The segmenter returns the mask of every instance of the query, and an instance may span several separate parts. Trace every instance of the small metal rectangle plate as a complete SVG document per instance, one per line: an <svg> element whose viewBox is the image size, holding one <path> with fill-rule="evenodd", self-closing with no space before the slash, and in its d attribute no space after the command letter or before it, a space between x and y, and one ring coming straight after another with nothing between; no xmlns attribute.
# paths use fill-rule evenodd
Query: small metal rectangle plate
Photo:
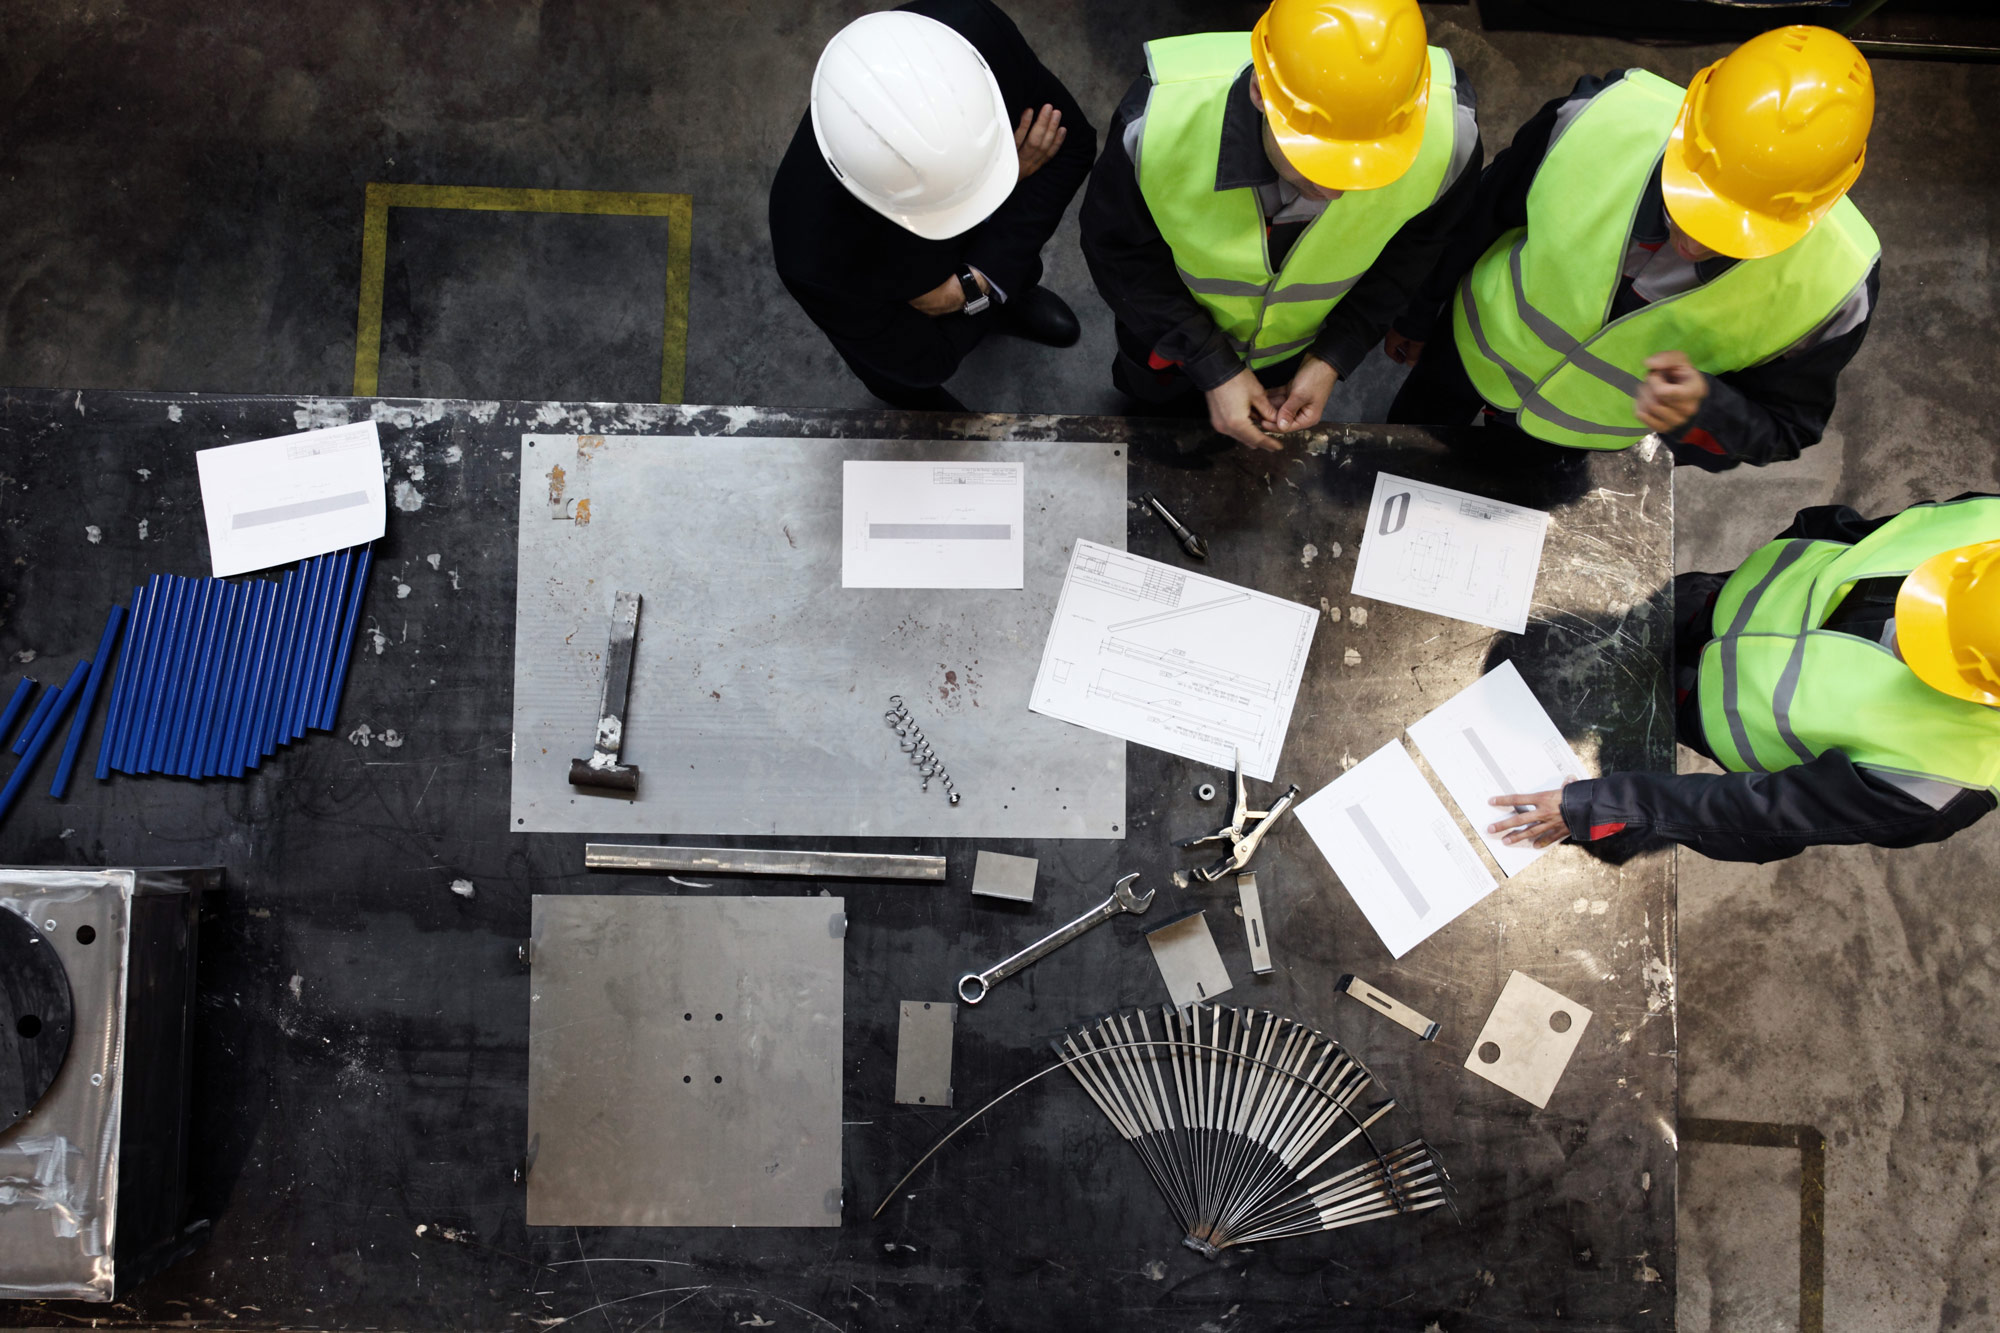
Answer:
<svg viewBox="0 0 2000 1333"><path fill-rule="evenodd" d="M1361 1002L1365 1006L1383 1014L1416 1034L1422 1040L1433 1040L1437 1034L1440 1025L1360 978L1350 974L1342 977L1335 988Z"/></svg>
<svg viewBox="0 0 2000 1333"><path fill-rule="evenodd" d="M1465 1068L1540 1108L1545 1108L1593 1013L1517 970L1510 977L1465 1063Z"/></svg>
<svg viewBox="0 0 2000 1333"><path fill-rule="evenodd" d="M1208 1001L1232 988L1232 983L1207 924L1204 912L1198 909L1145 933L1174 1005L1180 1007Z"/></svg>
<svg viewBox="0 0 2000 1333"><path fill-rule="evenodd" d="M895 1103L950 1107L952 1103L951 1073L957 1004L951 1002L906 1000L901 1003L894 1099Z"/></svg>
<svg viewBox="0 0 2000 1333"><path fill-rule="evenodd" d="M833 897L536 896L532 908L527 1214L529 1225L834 1227L840 1225L844 899Z"/></svg>
<svg viewBox="0 0 2000 1333"><path fill-rule="evenodd" d="M972 894L1022 902L1033 902L1038 866L1037 859L981 850L977 853Z"/></svg>
<svg viewBox="0 0 2000 1333"><path fill-rule="evenodd" d="M1240 906L1253 973L1261 975L1274 971L1265 929L1258 884L1255 873L1244 873L1237 876Z"/></svg>

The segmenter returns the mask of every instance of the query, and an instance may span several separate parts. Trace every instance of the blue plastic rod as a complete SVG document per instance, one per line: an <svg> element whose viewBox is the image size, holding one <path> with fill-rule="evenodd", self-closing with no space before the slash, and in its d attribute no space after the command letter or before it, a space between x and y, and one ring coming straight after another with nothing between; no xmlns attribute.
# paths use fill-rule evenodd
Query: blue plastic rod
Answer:
<svg viewBox="0 0 2000 1333"><path fill-rule="evenodd" d="M223 585L217 579L198 580L194 623L180 670L181 680L175 694L169 723L163 727L163 743L160 770L171 775L184 776L186 771L181 759L192 713L196 708L210 664L210 656Z"/></svg>
<svg viewBox="0 0 2000 1333"><path fill-rule="evenodd" d="M173 584L168 617L151 672L150 696L134 755L134 771L140 773L158 772L163 743L161 733L171 723L171 696L185 656L185 646L192 626L194 601L196 590L194 581L176 576L167 576Z"/></svg>
<svg viewBox="0 0 2000 1333"><path fill-rule="evenodd" d="M318 566L317 559L300 562L294 593L294 602L285 637L274 670L272 703L266 725L264 754L268 757L289 740L286 730L291 686L312 610Z"/></svg>
<svg viewBox="0 0 2000 1333"><path fill-rule="evenodd" d="M331 729L335 723L355 637L358 630L360 608L372 559L372 543L361 548L348 596L333 663L317 724L320 729Z"/></svg>
<svg viewBox="0 0 2000 1333"><path fill-rule="evenodd" d="M302 735L302 705L312 667L320 627L323 622L332 569L332 557L324 555L313 559L314 572L295 654L288 668L287 690L280 731L281 739L288 743Z"/></svg>
<svg viewBox="0 0 2000 1333"><path fill-rule="evenodd" d="M0 788L0 820L4 818L31 776L54 733L57 725L91 670L91 662L85 659L77 664L64 687L58 691L49 691L55 701L31 736L23 757L10 775L4 788Z"/></svg>
<svg viewBox="0 0 2000 1333"><path fill-rule="evenodd" d="M256 669L258 638L264 631L264 613L270 604L270 581L257 578L244 586L244 627L240 649L236 654L236 674L230 683L230 693L214 731L214 748L210 754L210 771L224 777L236 777L243 769L235 760L241 752L236 742L242 733L242 718Z"/></svg>
<svg viewBox="0 0 2000 1333"><path fill-rule="evenodd" d="M257 585L257 618L253 631L240 700L234 714L226 744L226 756L223 769L230 776L240 776L254 761L252 746L254 723L274 632L280 585L260 579Z"/></svg>
<svg viewBox="0 0 2000 1333"><path fill-rule="evenodd" d="M142 646L142 620L149 612L146 585L134 588L132 605L123 636L123 643L106 708L105 719L93 773L101 781L109 777L112 760L118 746L125 711Z"/></svg>
<svg viewBox="0 0 2000 1333"><path fill-rule="evenodd" d="M33 696L37 683L36 678L24 676L9 699L4 711L0 716L0 740L4 740L27 707L29 699Z"/></svg>
<svg viewBox="0 0 2000 1333"><path fill-rule="evenodd" d="M117 644L126 613L123 606L114 605L109 614L79 700L68 738L62 752L50 791L52 797L60 801L64 796L90 720L95 700Z"/></svg>
<svg viewBox="0 0 2000 1333"><path fill-rule="evenodd" d="M275 751L275 718L284 678L284 669L300 608L304 582L301 569L287 570L282 581L280 611L262 686L253 739L251 767Z"/></svg>
<svg viewBox="0 0 2000 1333"><path fill-rule="evenodd" d="M343 550L334 556L322 598L322 607L296 712L295 734L299 735L316 726L327 673L331 666L340 619L344 611L347 582L352 563L352 550Z"/></svg>
<svg viewBox="0 0 2000 1333"><path fill-rule="evenodd" d="M14 743L9 749L18 756L24 753L36 729L56 702L56 691L48 690L43 692L35 704Z"/></svg>
<svg viewBox="0 0 2000 1333"><path fill-rule="evenodd" d="M136 674L113 760L113 770L127 774L142 773L142 740L157 686L158 664L169 632L175 589L173 576L155 575L150 582L147 595L148 611L144 638L141 642Z"/></svg>
<svg viewBox="0 0 2000 1333"><path fill-rule="evenodd" d="M214 667L204 673L205 686L191 717L182 757L186 776L198 779L208 776L206 762L213 722L221 699L225 696L229 672L232 668L241 621L244 593L242 584L221 582L216 634L210 658Z"/></svg>

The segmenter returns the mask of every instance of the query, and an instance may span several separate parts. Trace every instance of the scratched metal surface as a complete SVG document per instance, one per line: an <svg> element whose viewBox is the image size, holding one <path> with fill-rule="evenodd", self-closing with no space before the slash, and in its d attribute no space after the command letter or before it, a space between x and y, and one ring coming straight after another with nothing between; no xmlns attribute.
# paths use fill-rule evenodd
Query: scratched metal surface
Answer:
<svg viewBox="0 0 2000 1333"><path fill-rule="evenodd" d="M832 450L819 441L753 438L697 439L612 434L525 436L522 445L514 683L513 828L528 832L1057 838L1122 837L1126 798L1123 742L1026 710L1072 545L1081 538L1124 548L1127 464L1122 447L1103 443L849 441ZM1024 585L1018 589L842 589L842 465L845 458L1017 461L1025 465ZM587 753L601 695L608 609L616 589L644 597L623 736L622 761L642 768L637 795L581 791L568 783L571 759ZM926 790L884 717L891 694L902 694L965 799L953 806L936 780ZM551 521L551 493L562 490L561 521Z"/></svg>
<svg viewBox="0 0 2000 1333"><path fill-rule="evenodd" d="M1562 848L1405 958L1392 963L1295 822L1276 831L1257 862L1276 971L1251 976L1230 886L1175 890L1171 841L1220 822L1191 788L1219 776L1150 750L1130 748L1127 839L985 843L1042 860L1038 901L1026 907L970 897L971 844L914 838L904 849L950 855L948 886L832 885L848 904L843 1060L845 1227L815 1232L528 1228L517 1170L526 1144L528 977L517 957L535 893L679 893L670 881L584 874L579 836L509 833L507 764L519 436L539 431L1115 440L1133 448L1132 489L1153 488L1211 543L1210 573L1326 608L1280 776L1312 791L1503 656L1513 659L1585 756L1607 766L1671 766L1665 589L1671 568L1671 478L1665 458L1488 456L1471 430L1448 453L1431 434L1383 427L1328 428L1278 458L1177 451L1201 438L1191 427L1115 419L796 414L735 408L343 401L18 391L0 396L0 665L30 651L45 679L92 649L108 602L154 570L199 574L205 563L192 449L371 413L383 419L396 498L337 735L314 735L242 783L82 782L62 807L35 791L0 827L0 862L78 864L221 863L229 874L204 923L195 1187L216 1228L207 1249L114 1307L0 1306L0 1324L225 1322L233 1326L738 1329L1278 1329L1423 1330L1672 1329L1674 1289L1675 915L1671 858L1656 848ZM1236 987L1227 998L1312 1022L1353 1047L1399 1102L1384 1131L1433 1142L1456 1180L1459 1220L1436 1213L1204 1259L1183 1247L1142 1169L1078 1087L1046 1079L958 1138L876 1222L867 1217L889 1183L966 1111L1046 1063L1042 1041L1085 1017L1167 998L1136 920L1107 925L1004 984L959 1020L952 1110L892 1104L898 1002L932 997L1097 900L1124 869L1161 890L1150 920L1204 905ZM1555 512L1533 622L1519 637L1373 604L1364 623L1346 593L1372 473L1382 467ZM1458 1068L1507 975L1519 967L1597 1014L1547 1110L1539 1112ZM1352 970L1443 1024L1429 1045L1332 990ZM1165 561L1180 558L1163 527L1132 512L1130 548ZM742 891L816 894L820 885L774 880Z"/></svg>

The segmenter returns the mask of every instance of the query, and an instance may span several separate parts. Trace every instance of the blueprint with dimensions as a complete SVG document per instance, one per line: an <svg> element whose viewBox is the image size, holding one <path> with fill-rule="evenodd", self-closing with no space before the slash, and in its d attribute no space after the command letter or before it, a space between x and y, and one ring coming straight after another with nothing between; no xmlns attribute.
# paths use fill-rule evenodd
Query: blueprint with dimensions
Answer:
<svg viewBox="0 0 2000 1333"><path fill-rule="evenodd" d="M1380 472L1376 479L1351 590L1355 594L1516 633L1525 632L1549 518L1545 512Z"/></svg>
<svg viewBox="0 0 2000 1333"><path fill-rule="evenodd" d="M1220 768L1233 768L1239 752L1246 776L1273 781L1319 613L1308 607L1081 539L1075 544L1030 700L1030 710Z"/></svg>

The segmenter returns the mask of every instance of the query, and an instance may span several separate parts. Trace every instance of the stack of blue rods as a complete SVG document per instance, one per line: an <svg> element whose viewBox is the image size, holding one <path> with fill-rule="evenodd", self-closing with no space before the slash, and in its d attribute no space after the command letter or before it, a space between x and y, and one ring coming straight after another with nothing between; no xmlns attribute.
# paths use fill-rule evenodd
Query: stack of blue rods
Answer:
<svg viewBox="0 0 2000 1333"><path fill-rule="evenodd" d="M308 559L275 582L260 579L241 582L159 575L134 590L128 639L112 687L94 775L161 773L192 778L238 777L308 730L327 730L335 724L373 549L365 546Z"/></svg>

